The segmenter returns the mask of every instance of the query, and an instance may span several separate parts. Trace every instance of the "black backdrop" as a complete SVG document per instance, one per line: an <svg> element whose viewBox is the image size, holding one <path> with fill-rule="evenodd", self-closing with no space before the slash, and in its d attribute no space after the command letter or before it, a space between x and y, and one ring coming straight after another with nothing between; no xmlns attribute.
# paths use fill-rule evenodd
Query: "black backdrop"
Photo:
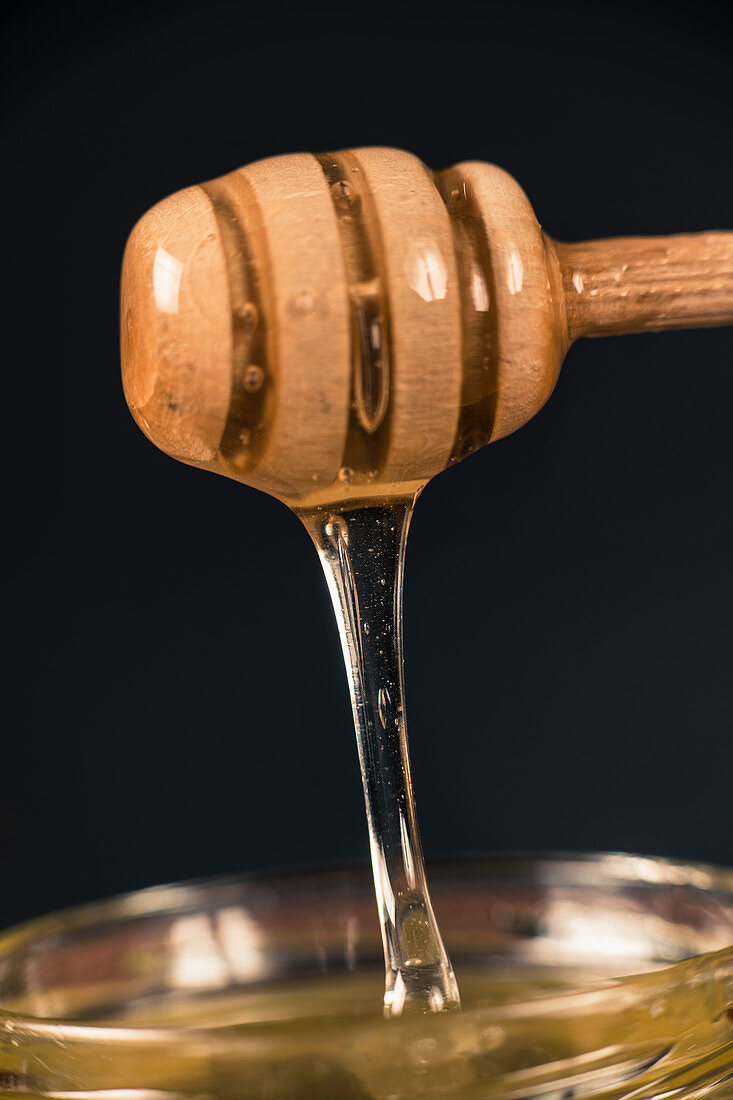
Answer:
<svg viewBox="0 0 733 1100"><path fill-rule="evenodd" d="M27 6L17 10L5 35L3 220L6 449L6 542L18 552L9 579L11 660L0 768L0 920L6 923L58 906L162 881L269 865L366 858L367 846L349 707L335 630L315 554L295 518L263 494L172 462L147 443L125 410L118 371L118 272L125 237L142 211L173 190L276 152L384 143L409 148L435 167L470 158L494 160L519 178L547 230L560 239L731 226L730 11L725 3L678 4L451 4L438 9L337 4ZM519 433L473 457L427 487L416 513L408 556L406 626L409 721L423 835L428 854L495 848L622 849L731 862L731 800L731 333L724 330L583 341L572 349L549 407Z"/></svg>

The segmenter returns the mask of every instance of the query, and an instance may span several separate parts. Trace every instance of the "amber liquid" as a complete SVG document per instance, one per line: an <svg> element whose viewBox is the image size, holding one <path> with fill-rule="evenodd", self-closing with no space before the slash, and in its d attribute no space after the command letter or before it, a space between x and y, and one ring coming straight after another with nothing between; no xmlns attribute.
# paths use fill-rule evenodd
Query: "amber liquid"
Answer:
<svg viewBox="0 0 733 1100"><path fill-rule="evenodd" d="M582 967L525 966L462 969L463 1014L411 1015L387 1022L378 1011L382 975L377 973L290 981L249 991L162 1002L130 1009L112 1021L141 1027L190 1028L188 1044L195 1052L197 1035L209 1035L211 1050L201 1062L191 1061L196 1085L215 1096L277 1100L410 1100L419 1096L456 1100L506 1100L519 1097L546 1100L575 1097L623 1098L674 1095L677 1100L702 1094L686 1087L708 1058L712 1080L724 1078L724 1061L730 1054L731 1027L727 1016L711 1020L704 1001L674 993L662 998L643 988L647 979L612 980L600 962ZM182 1086L177 1076L166 1079L163 1062L155 1067L157 1087ZM226 1028L227 1052L217 1057L214 1032ZM716 1097L730 1096L723 1081ZM658 1090L637 1091L659 1080ZM675 1086L675 1092L664 1093L663 1081ZM241 1049L231 1039L241 1034ZM618 996L627 983L626 999Z"/></svg>

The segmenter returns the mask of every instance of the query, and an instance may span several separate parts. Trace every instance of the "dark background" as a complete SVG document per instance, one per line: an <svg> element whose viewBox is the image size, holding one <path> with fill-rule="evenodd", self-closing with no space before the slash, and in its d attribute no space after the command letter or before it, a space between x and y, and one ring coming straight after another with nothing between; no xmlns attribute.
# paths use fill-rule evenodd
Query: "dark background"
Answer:
<svg viewBox="0 0 733 1100"><path fill-rule="evenodd" d="M118 276L125 238L142 211L173 190L273 153L372 144L405 146L436 168L471 157L495 161L518 177L547 230L560 239L697 230L731 226L730 8L701 0L685 4L448 4L439 9L361 4L111 5L18 8L5 35L2 104L6 165L3 182L6 541L15 551L6 628L12 651L0 764L0 922L151 883L241 869L367 857L367 844L350 713L338 642L316 556L297 520L273 499L163 457L144 438L125 409L118 369ZM731 332L709 330L581 342L571 350L552 402L531 424L431 483L417 508L409 549L406 596L407 680L414 769L427 854L496 848L618 849L733 862L731 704Z"/></svg>

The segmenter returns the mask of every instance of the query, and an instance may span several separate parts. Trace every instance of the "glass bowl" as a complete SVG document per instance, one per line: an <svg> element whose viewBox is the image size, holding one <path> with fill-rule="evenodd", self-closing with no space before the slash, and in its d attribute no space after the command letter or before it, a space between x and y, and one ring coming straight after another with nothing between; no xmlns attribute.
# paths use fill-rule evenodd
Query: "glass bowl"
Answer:
<svg viewBox="0 0 733 1100"><path fill-rule="evenodd" d="M445 1097L457 1100L569 1100L573 1098L656 1100L733 1098L733 871L626 855L499 856L439 864L430 869L433 899L464 997L461 1013L381 1018L383 964L370 874L366 868L246 876L155 888L39 919L0 935L0 1094L102 1100L170 1100L187 1097L238 1100L380 1100Z"/></svg>

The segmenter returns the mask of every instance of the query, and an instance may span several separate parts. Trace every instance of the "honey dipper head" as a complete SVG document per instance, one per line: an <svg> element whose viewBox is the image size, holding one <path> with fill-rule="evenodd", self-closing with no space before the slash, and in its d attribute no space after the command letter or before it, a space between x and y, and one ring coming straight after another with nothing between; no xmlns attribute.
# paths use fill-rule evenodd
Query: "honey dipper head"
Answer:
<svg viewBox="0 0 733 1100"><path fill-rule="evenodd" d="M289 155L258 162L217 180L181 191L153 207L134 228L125 253L122 292L122 351L125 392L134 417L153 442L177 459L239 479L296 505L340 498L368 498L398 484L415 487L474 449L521 426L544 403L555 382L567 341L557 300L555 263L523 193L510 177L490 165L466 164L433 176L418 159L398 150L372 148L319 156Z"/></svg>

